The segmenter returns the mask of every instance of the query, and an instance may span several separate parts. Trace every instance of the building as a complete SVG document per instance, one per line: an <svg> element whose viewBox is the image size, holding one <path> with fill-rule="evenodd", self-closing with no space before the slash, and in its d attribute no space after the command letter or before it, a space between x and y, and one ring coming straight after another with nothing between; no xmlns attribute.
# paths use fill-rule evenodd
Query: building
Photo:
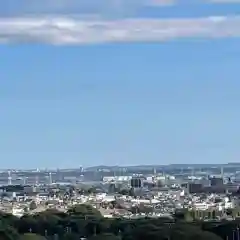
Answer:
<svg viewBox="0 0 240 240"><path fill-rule="evenodd" d="M139 177L135 177L131 179L130 183L132 188L139 188L143 187L143 179Z"/></svg>
<svg viewBox="0 0 240 240"><path fill-rule="evenodd" d="M109 194L114 193L115 193L117 189L115 183L110 183L108 189L108 193L111 193Z"/></svg>
<svg viewBox="0 0 240 240"><path fill-rule="evenodd" d="M223 186L224 182L223 178L219 177L212 177L210 180L211 186Z"/></svg>
<svg viewBox="0 0 240 240"><path fill-rule="evenodd" d="M203 185L200 183L189 183L188 185L188 189L189 193L201 193L203 188Z"/></svg>
<svg viewBox="0 0 240 240"><path fill-rule="evenodd" d="M191 194L194 193L201 193L203 190L203 185L200 183L184 183L186 184L182 184L182 186L185 190L186 192Z"/></svg>

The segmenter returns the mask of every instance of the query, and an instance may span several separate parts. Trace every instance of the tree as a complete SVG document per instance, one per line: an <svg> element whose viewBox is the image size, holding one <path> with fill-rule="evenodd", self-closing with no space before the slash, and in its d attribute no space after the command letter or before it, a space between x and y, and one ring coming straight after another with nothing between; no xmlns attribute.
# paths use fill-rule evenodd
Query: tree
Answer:
<svg viewBox="0 0 240 240"><path fill-rule="evenodd" d="M7 225L2 222L0 222L0 240L14 240L19 238L19 236L16 230L17 229L15 229L12 227Z"/></svg>
<svg viewBox="0 0 240 240"><path fill-rule="evenodd" d="M129 195L129 190L127 189L123 189L119 191L119 194L125 195Z"/></svg>
<svg viewBox="0 0 240 240"><path fill-rule="evenodd" d="M188 210L186 209L176 209L174 215L176 221L183 220L185 220L185 215L188 214Z"/></svg>
<svg viewBox="0 0 240 240"><path fill-rule="evenodd" d="M79 240L79 236L77 234L73 233L66 233L63 238L65 240Z"/></svg>
<svg viewBox="0 0 240 240"><path fill-rule="evenodd" d="M203 231L200 226L194 226L190 224L182 223L178 224L173 225L169 232L170 239L173 240L177 240L182 239L182 240L186 239L203 240L209 239L214 240L221 240L221 238L213 233L207 231Z"/></svg>
<svg viewBox="0 0 240 240"><path fill-rule="evenodd" d="M32 233L28 233L24 234L20 236L20 240L46 240L46 238L42 236Z"/></svg>
<svg viewBox="0 0 240 240"><path fill-rule="evenodd" d="M95 194L97 192L95 187L91 187L87 190L88 194Z"/></svg>
<svg viewBox="0 0 240 240"><path fill-rule="evenodd" d="M74 206L68 210L68 214L77 216L85 218L97 218L102 217L101 213L96 209L90 205L84 204L79 204Z"/></svg>
<svg viewBox="0 0 240 240"><path fill-rule="evenodd" d="M194 214L185 210L183 211L176 211L175 219L152 218L132 219L107 219L103 218L98 210L89 205L82 204L76 205L69 209L68 213L64 213L54 210L42 212L34 215L26 215L20 218L16 218L10 214L0 213L0 240L78 240L85 237L89 240L140 240L180 240L206 240L210 239L212 240L229 239L233 239L233 233L239 231L240 219L232 221L211 222L199 220L191 221ZM199 216L209 215L207 212Z"/></svg>
<svg viewBox="0 0 240 240"><path fill-rule="evenodd" d="M39 228L41 225L40 226L38 220L33 217L34 216L29 215L25 215L23 216L19 219L19 220L17 224L17 228L19 233L22 234L30 232L36 232Z"/></svg>
<svg viewBox="0 0 240 240"><path fill-rule="evenodd" d="M202 240L210 239L213 240L221 240L223 239L213 233L205 231L200 231L195 233L189 234L189 235L187 239Z"/></svg>
<svg viewBox="0 0 240 240"><path fill-rule="evenodd" d="M3 225L4 222L4 224L12 226L16 224L15 223L18 221L18 217L15 216L11 214L3 212L0 212L0 219Z"/></svg>
<svg viewBox="0 0 240 240"><path fill-rule="evenodd" d="M165 234L164 228L156 226L156 225L150 223L146 223L142 222L135 228L128 228L127 232L127 236L132 236L134 240L135 239L142 240L148 239L155 240L162 239L161 236L162 238ZM126 232L124 232L125 234L126 237Z"/></svg>
<svg viewBox="0 0 240 240"><path fill-rule="evenodd" d="M32 201L29 205L29 209L31 210L35 210L37 207L37 205L35 201Z"/></svg>
<svg viewBox="0 0 240 240"><path fill-rule="evenodd" d="M38 233L44 234L44 235L48 234L52 235L57 232L58 232L58 224L61 219L61 212L57 211L58 210L51 209L37 214L33 216L35 220L40 224L36 225L38 226ZM65 216L64 214L63 216Z"/></svg>
<svg viewBox="0 0 240 240"><path fill-rule="evenodd" d="M190 212L188 211L186 211L184 215L184 218L186 222L192 222L193 221L193 217L192 217Z"/></svg>
<svg viewBox="0 0 240 240"><path fill-rule="evenodd" d="M120 236L117 236L113 234L109 233L103 233L105 234L100 234L93 236L87 239L90 240L121 240Z"/></svg>

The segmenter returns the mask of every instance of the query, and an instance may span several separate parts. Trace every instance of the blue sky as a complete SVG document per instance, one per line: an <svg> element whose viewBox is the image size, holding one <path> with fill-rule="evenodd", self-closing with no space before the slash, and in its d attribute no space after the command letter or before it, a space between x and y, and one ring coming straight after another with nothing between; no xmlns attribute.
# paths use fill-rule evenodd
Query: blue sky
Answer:
<svg viewBox="0 0 240 240"><path fill-rule="evenodd" d="M238 75L240 56L240 22L239 17L240 5L231 2L219 3L208 1L191 1L185 0L180 2L160 1L126 1L122 0L114 1L102 0L97 3L85 1L65 1L47 1L37 2L25 0L20 9L16 0L1 3L0 18L0 51L2 60L0 64L0 108L1 112L0 125L0 150L1 168L66 167L89 166L101 164L112 165L160 164L181 163L213 163L238 162L240 155L240 132L239 123L240 83Z"/></svg>

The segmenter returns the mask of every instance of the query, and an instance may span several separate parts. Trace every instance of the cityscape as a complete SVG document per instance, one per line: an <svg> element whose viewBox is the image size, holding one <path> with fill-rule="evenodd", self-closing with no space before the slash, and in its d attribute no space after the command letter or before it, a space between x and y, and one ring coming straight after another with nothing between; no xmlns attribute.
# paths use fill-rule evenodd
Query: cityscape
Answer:
<svg viewBox="0 0 240 240"><path fill-rule="evenodd" d="M123 217L142 217L142 214L147 214L147 216L170 216L178 209L192 209L199 211L215 210L218 212L223 212L228 209L233 209L239 207L240 203L238 196L240 193L240 164L228 164L224 165L174 165L162 166L110 167L104 166L87 168L69 169L43 170L38 169L30 170L11 170L1 171L0 175L1 189L1 210L22 217L25 213L26 208L33 200L38 206L32 211L45 211L46 207L45 203L49 201L56 203L53 207L66 211L74 204L81 204L89 201L94 207L98 203L110 203L116 200L120 201L125 211L120 211ZM113 218L117 213L119 209L107 209L110 211L103 211L103 216ZM141 206L148 209L147 213L133 213L128 209ZM63 204L64 193L69 191L70 188L74 191L71 199ZM94 191L88 197L81 193L81 189ZM218 218L227 218L231 217L223 214ZM14 205L8 204L14 201ZM206 220L211 220L205 216Z"/></svg>
<svg viewBox="0 0 240 240"><path fill-rule="evenodd" d="M0 218L0 240L240 240L240 110L240 86L239 75L240 53L240 0L2 0L0 4Z"/></svg>
<svg viewBox="0 0 240 240"><path fill-rule="evenodd" d="M37 169L27 170L2 170L0 174L0 211L3 216L11 215L21 220L27 217L36 218L47 216L63 214L70 214L71 217L77 215L80 220L83 216L86 222L90 218L98 216L106 221L110 221L122 219L121 221L151 221L155 219L172 224L180 217L189 222L199 221L210 224L214 223L215 228L221 227L223 221L235 224L240 218L240 164L229 163L222 165L192 165L138 166L121 167L115 166L101 166L85 168L46 170ZM65 234L72 235L71 239L84 239L89 238L83 233L75 233L73 238L71 231L77 231L68 226L62 236L60 232L50 233L46 228L44 235L46 239L68 239ZM238 239L240 235L238 225L229 232L224 232L224 239ZM30 226L24 232L24 236L36 236L32 233L39 233L36 227L30 223L24 223ZM110 236L102 235L103 240ZM111 234L110 239L114 238Z"/></svg>

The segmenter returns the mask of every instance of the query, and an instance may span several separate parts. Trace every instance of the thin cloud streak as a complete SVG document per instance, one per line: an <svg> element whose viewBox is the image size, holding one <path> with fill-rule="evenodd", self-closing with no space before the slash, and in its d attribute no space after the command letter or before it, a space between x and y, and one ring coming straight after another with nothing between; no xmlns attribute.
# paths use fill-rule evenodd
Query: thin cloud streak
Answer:
<svg viewBox="0 0 240 240"><path fill-rule="evenodd" d="M0 16L19 16L27 14L37 14L35 15L44 14L70 14L74 13L83 14L100 14L105 15L124 14L133 13L143 8L150 6L155 7L159 7L173 5L177 0L93 0L31 0L21 0L21 2L18 0L9 0L1 2Z"/></svg>
<svg viewBox="0 0 240 240"><path fill-rule="evenodd" d="M228 4L229 2L229 4L234 3L240 3L240 0L206 0L205 2L217 3L215 4L220 3L224 3Z"/></svg>
<svg viewBox="0 0 240 240"><path fill-rule="evenodd" d="M165 7L184 4L185 5L197 3L214 3L218 4L225 3L240 3L240 0L184 0L186 1L178 0L93 0L28 0L9 0L5 1L2 1L0 5L0 17L7 17L5 16L13 17L22 16L28 14L36 15L47 14L62 14L66 15L71 14L96 14L107 17L112 17L117 16L117 18L123 18L126 16L136 16L138 12L148 7L155 7L153 8Z"/></svg>
<svg viewBox="0 0 240 240"><path fill-rule="evenodd" d="M56 45L70 45L91 44L113 42L158 42L181 38L211 38L240 37L240 16L197 18L188 18L184 19L180 18L162 19L130 19L106 21L102 20L92 20L79 18L55 17L50 16L43 18L4 18L0 19L0 42L5 44L10 43L42 43Z"/></svg>

